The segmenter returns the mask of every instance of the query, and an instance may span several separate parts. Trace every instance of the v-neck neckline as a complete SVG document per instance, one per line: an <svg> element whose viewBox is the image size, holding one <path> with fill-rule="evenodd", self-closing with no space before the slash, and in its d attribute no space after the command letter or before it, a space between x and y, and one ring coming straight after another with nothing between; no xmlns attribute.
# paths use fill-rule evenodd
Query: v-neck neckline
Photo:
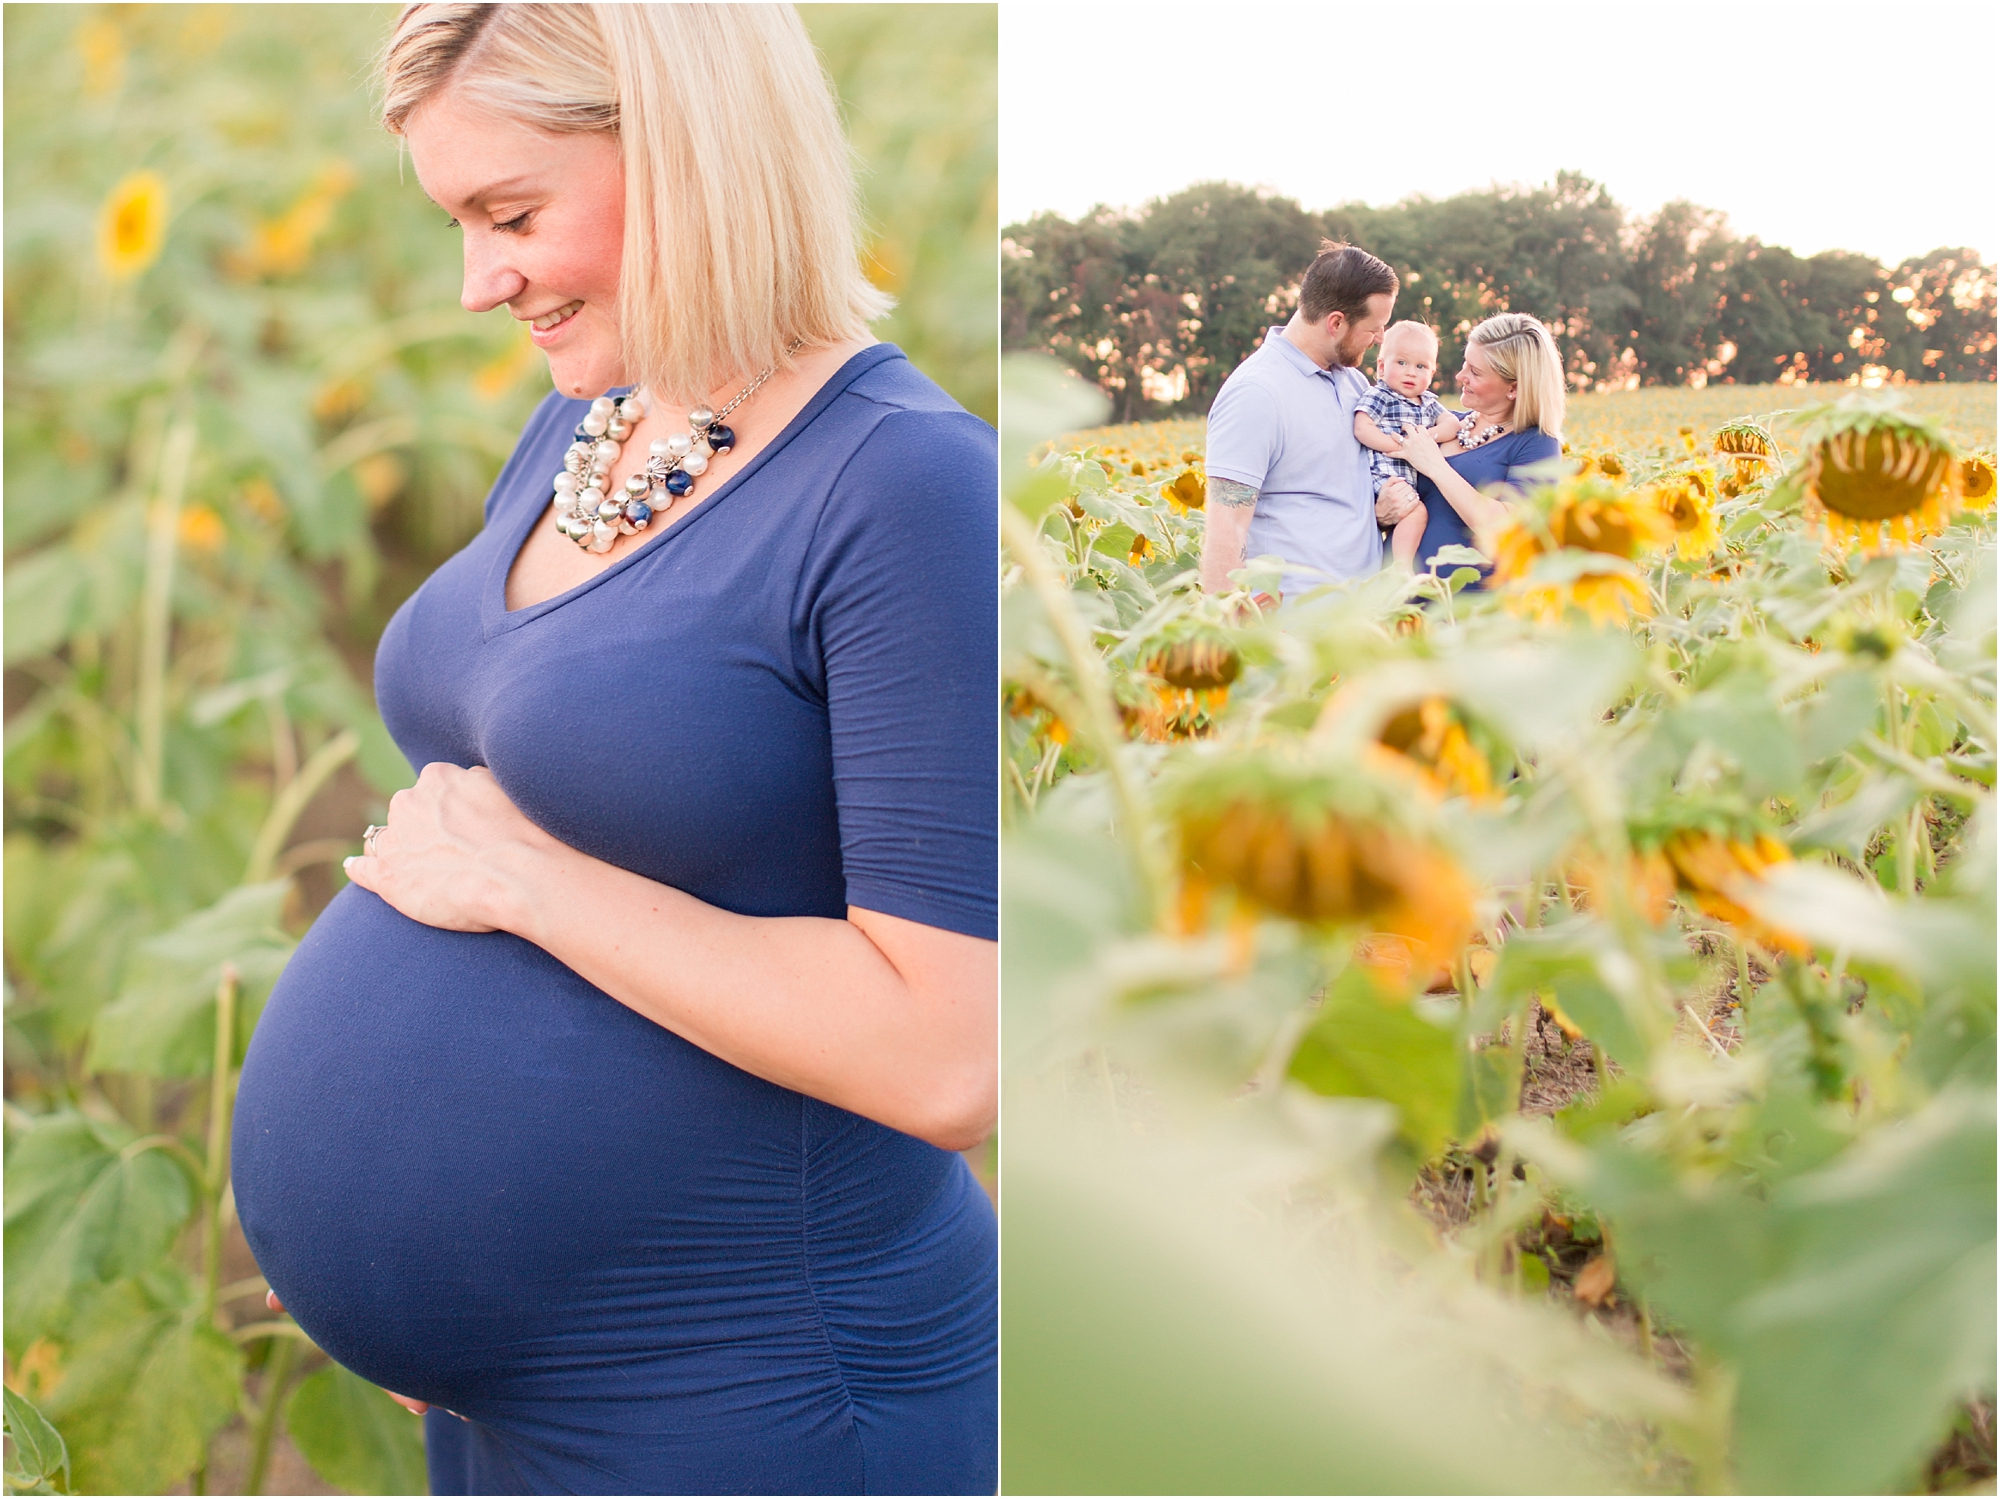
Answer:
<svg viewBox="0 0 2000 1499"><path fill-rule="evenodd" d="M606 568L559 594L512 611L505 605L507 579L534 530L547 514L551 497L542 494L535 503L522 505L523 513L504 535L490 566L482 599L482 635L486 639L530 623L592 590L641 559L675 543L676 539L720 506L803 431L864 372L892 357L903 357L898 346L881 341L855 353L829 377L785 427L747 463L690 512L659 535L625 554Z"/></svg>

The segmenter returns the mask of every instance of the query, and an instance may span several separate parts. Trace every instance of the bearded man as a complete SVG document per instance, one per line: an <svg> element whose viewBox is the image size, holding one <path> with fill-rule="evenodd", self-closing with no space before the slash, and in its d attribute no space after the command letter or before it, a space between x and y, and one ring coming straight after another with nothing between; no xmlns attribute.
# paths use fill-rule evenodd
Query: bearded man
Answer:
<svg viewBox="0 0 2000 1499"><path fill-rule="evenodd" d="M1286 326L1271 328L1262 343L1226 380L1208 412L1207 493L1200 579L1206 592L1227 592L1231 573L1253 556L1276 555L1284 560L1280 589L1287 595L1321 583L1361 577L1379 569L1383 557L1368 452L1354 437L1354 409L1371 387L1357 366L1366 350L1378 343L1390 322L1399 279L1388 265L1362 249L1329 241L1305 271L1297 310Z"/></svg>

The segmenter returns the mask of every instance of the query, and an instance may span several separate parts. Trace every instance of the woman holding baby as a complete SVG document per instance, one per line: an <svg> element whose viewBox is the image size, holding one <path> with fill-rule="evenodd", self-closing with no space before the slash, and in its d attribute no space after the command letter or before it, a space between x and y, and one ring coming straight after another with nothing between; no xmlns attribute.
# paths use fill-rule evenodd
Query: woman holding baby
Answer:
<svg viewBox="0 0 2000 1499"><path fill-rule="evenodd" d="M1429 413L1436 403L1426 395L1437 357L1435 336L1419 324L1400 324L1388 331L1379 355L1377 394L1387 390L1394 399L1380 402L1385 413L1394 413L1397 401L1411 419L1356 417L1357 437L1380 457L1391 457L1412 472L1407 480L1378 463L1377 518L1394 529L1393 551L1402 564L1429 570L1442 547L1469 546L1504 515L1506 501L1494 492L1521 488L1532 469L1559 457L1566 393L1561 357L1550 332L1540 321L1524 314L1502 312L1473 328L1457 380L1467 411Z"/></svg>

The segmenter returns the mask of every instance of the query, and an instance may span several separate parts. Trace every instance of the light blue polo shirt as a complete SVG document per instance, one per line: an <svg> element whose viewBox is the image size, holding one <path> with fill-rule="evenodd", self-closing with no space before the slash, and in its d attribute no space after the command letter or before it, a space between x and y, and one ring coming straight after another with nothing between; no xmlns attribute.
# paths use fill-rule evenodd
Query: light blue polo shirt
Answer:
<svg viewBox="0 0 2000 1499"><path fill-rule="evenodd" d="M1208 474L1242 483L1260 491L1248 535L1246 558L1276 554L1286 561L1281 587L1288 596L1319 584L1372 575L1382 564L1381 538L1375 519L1368 451L1353 437L1354 412L1371 384L1355 367L1323 370L1273 326L1262 343L1226 380L1208 412L1206 466Z"/></svg>

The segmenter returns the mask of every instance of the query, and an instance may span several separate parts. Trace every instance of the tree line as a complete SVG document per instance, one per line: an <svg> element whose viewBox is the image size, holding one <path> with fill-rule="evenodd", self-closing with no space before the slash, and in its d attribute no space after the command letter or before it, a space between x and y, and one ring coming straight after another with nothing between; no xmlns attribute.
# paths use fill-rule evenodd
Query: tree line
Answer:
<svg viewBox="0 0 2000 1499"><path fill-rule="evenodd" d="M1414 198L1383 208L1352 202L1315 214L1294 200L1224 182L1201 183L1130 213L1102 208L1072 221L1050 212L1002 230L1003 347L1049 351L1105 390L1119 422L1205 410L1225 377L1296 304L1299 277L1325 238L1358 244L1392 264L1402 282L1395 315L1429 322L1441 335L1440 388L1448 389L1470 328L1499 310L1533 313L1558 335L1574 389L1733 382L1994 380L1996 271L1969 248L1940 248L1888 268L1867 255L1831 250L1807 257L1732 231L1721 213L1679 200L1646 217L1625 212L1601 184L1565 171L1550 186L1498 186L1442 199Z"/></svg>

